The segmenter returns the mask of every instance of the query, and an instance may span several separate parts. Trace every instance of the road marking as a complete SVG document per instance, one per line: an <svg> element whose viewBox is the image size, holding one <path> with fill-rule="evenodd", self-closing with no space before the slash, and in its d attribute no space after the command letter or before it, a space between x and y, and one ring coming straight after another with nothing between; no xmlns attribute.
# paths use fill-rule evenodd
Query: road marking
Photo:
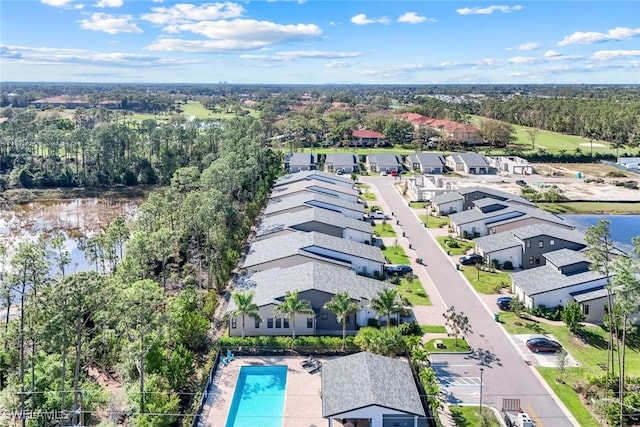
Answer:
<svg viewBox="0 0 640 427"><path fill-rule="evenodd" d="M438 378L438 382L442 384L447 386L464 387L480 387L480 381L479 377L463 377L445 376Z"/></svg>
<svg viewBox="0 0 640 427"><path fill-rule="evenodd" d="M535 413L530 405L526 405L527 412L529 415L535 422L536 427L543 427L543 425Z"/></svg>

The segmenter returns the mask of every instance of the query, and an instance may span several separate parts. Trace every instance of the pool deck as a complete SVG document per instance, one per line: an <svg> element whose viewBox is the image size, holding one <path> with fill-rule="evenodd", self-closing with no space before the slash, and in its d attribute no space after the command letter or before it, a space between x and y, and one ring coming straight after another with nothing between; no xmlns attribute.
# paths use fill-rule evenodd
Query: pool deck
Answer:
<svg viewBox="0 0 640 427"><path fill-rule="evenodd" d="M282 365L288 366L285 394L283 427L322 427L328 425L328 421L322 417L321 384L321 373L317 372L312 374L308 373L300 364L306 357L276 356L256 356L252 357L237 357L227 367L219 366L214 379L211 393L206 406L209 408L204 426L211 427L224 427L233 397L241 366ZM327 359L317 358L322 362Z"/></svg>

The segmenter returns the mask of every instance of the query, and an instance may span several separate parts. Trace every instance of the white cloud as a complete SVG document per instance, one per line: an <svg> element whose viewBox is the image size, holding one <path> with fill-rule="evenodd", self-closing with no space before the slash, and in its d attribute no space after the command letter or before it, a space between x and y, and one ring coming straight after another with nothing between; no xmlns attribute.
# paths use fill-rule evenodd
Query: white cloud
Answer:
<svg viewBox="0 0 640 427"><path fill-rule="evenodd" d="M350 20L353 24L360 25L377 24L375 23L384 24L388 24L389 22L389 18L385 17L379 18L372 19L374 18L368 18L364 13L353 16Z"/></svg>
<svg viewBox="0 0 640 427"><path fill-rule="evenodd" d="M362 52L337 52L314 50L302 50L298 51L283 51L275 53L272 55L250 55L248 54L239 56L243 59L263 61L291 61L302 58L307 59L333 59L350 58L362 56Z"/></svg>
<svg viewBox="0 0 640 427"><path fill-rule="evenodd" d="M562 55L562 53L554 50L547 50L544 54L543 56L548 58L557 57Z"/></svg>
<svg viewBox="0 0 640 427"><path fill-rule="evenodd" d="M620 58L640 56L640 50L600 50L602 51L597 51L592 54L591 58L595 60L604 61Z"/></svg>
<svg viewBox="0 0 640 427"><path fill-rule="evenodd" d="M524 8L520 5L515 5L511 6L505 5L493 5L485 7L475 7L471 8L467 7L455 10L457 13L463 15L470 15L474 14L487 15L493 14L495 12L509 13L513 11L518 11Z"/></svg>
<svg viewBox="0 0 640 427"><path fill-rule="evenodd" d="M576 32L564 37L565 38L556 44L559 46L565 46L575 44L591 44L616 40L618 41L632 38L640 36L640 28L633 29L625 27L617 27L607 31L606 33L594 32Z"/></svg>
<svg viewBox="0 0 640 427"><path fill-rule="evenodd" d="M41 0L41 3L51 6L58 7L65 7L67 6L75 0Z"/></svg>
<svg viewBox="0 0 640 427"><path fill-rule="evenodd" d="M436 20L432 19L428 19L427 17L418 15L416 12L407 12L403 14L397 19L397 22L402 23L415 24L427 22L433 22Z"/></svg>
<svg viewBox="0 0 640 427"><path fill-rule="evenodd" d="M116 16L103 13L93 13L89 19L85 19L78 21L81 25L82 29L105 32L109 34L128 33L142 33L142 31L136 24L132 22L132 15L124 15Z"/></svg>
<svg viewBox="0 0 640 427"><path fill-rule="evenodd" d="M332 61L325 64L326 69L327 68L348 68L353 66L356 65L356 62L350 61L345 61L335 60L337 61Z"/></svg>
<svg viewBox="0 0 640 427"><path fill-rule="evenodd" d="M508 50L530 51L532 50L538 49L540 46L540 44L536 42L527 42L529 43L525 43L515 46L517 47L511 48L506 49Z"/></svg>
<svg viewBox="0 0 640 427"><path fill-rule="evenodd" d="M141 16L141 19L160 25L180 24L195 21L203 21L236 18L242 16L245 10L242 6L236 3L228 2L223 3L207 3L198 5L180 3L170 7L155 7L151 8L152 12Z"/></svg>
<svg viewBox="0 0 640 427"><path fill-rule="evenodd" d="M43 47L14 46L4 45L0 44L0 58L7 62L11 60L26 64L80 64L110 66L115 67L121 66L132 67L173 67L181 65L200 63L202 61L188 60L165 59L149 55L134 54L119 52L98 52L81 49L51 48Z"/></svg>
<svg viewBox="0 0 640 427"><path fill-rule="evenodd" d="M115 8L121 7L123 4L123 0L99 0L98 2L94 4L94 6L100 8L104 8L108 7Z"/></svg>
<svg viewBox="0 0 640 427"><path fill-rule="evenodd" d="M229 21L202 21L169 26L164 30L171 33L188 32L207 37L212 40L192 40L169 38L160 39L146 48L152 50L159 50L193 52L244 50L256 49L278 44L320 37L322 33L320 28L313 24L296 24L284 25L266 21L259 21L248 19L237 19Z"/></svg>

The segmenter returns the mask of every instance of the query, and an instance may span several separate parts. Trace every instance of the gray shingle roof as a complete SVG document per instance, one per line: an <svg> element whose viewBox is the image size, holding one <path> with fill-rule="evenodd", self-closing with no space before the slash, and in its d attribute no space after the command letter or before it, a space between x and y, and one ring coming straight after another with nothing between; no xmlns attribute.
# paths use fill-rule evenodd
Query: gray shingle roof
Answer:
<svg viewBox="0 0 640 427"><path fill-rule="evenodd" d="M393 154L383 153L379 153L377 154L372 154L367 156L370 164L373 163L380 165L401 165L397 155Z"/></svg>
<svg viewBox="0 0 640 427"><path fill-rule="evenodd" d="M580 303L600 298L607 297L607 289L603 286L599 286L597 287L581 291L575 292L570 293L576 302Z"/></svg>
<svg viewBox="0 0 640 427"><path fill-rule="evenodd" d="M349 177L345 177L320 171L313 170L311 171L302 171L282 176L274 183L274 186L277 186L289 184L295 182L314 179L314 177L325 181L333 181L337 182L346 183L353 185L353 181Z"/></svg>
<svg viewBox="0 0 640 427"><path fill-rule="evenodd" d="M323 417L330 417L350 411L375 405L386 408L420 416L425 416L424 410L420 401L418 391L414 381L407 360L387 357L364 352L351 355L326 361L322 368L322 407Z"/></svg>
<svg viewBox="0 0 640 427"><path fill-rule="evenodd" d="M310 262L287 268L274 268L239 278L234 288L241 291L250 290L255 292L253 301L260 307L271 304L277 304L287 291L300 291L315 290L335 295L335 294L346 291L351 298L365 305L380 292L391 286L389 283L357 275L353 270L337 266L333 266L318 262ZM231 299L226 312L234 310L235 306Z"/></svg>
<svg viewBox="0 0 640 427"><path fill-rule="evenodd" d="M564 224L569 225L561 217L531 206L527 206L506 201L501 203L507 206L506 208L488 213L484 213L478 209L471 209L450 215L451 221L458 225L477 221L486 218L485 224L494 226L513 221L514 218L532 217L559 224ZM503 215L508 215L507 219L495 219Z"/></svg>
<svg viewBox="0 0 640 427"><path fill-rule="evenodd" d="M445 193L435 196L431 199L432 205L438 205L440 204L452 202L458 200L463 200L463 197L457 192L447 192L449 193Z"/></svg>
<svg viewBox="0 0 640 427"><path fill-rule="evenodd" d="M325 163L331 163L334 165L353 165L357 164L356 156L352 153L334 153L326 155Z"/></svg>
<svg viewBox="0 0 640 427"><path fill-rule="evenodd" d="M584 253L564 248L559 250L553 251L543 254L549 263L550 262L557 267L561 267L584 262L591 263Z"/></svg>
<svg viewBox="0 0 640 427"><path fill-rule="evenodd" d="M587 271L575 274L565 275L552 265L546 263L546 265L513 273L512 272L511 277L514 283L530 296L550 291L564 288L584 283L591 282L605 278L606 276L594 271Z"/></svg>
<svg viewBox="0 0 640 427"><path fill-rule="evenodd" d="M444 165L444 159L441 155L433 153L426 153L423 152L415 154L410 154L407 158L411 164L418 163L423 167L440 167Z"/></svg>
<svg viewBox="0 0 640 427"><path fill-rule="evenodd" d="M303 153L294 153L290 156L289 161L289 163L295 165L305 165L310 166L310 165L315 163L315 157L313 154Z"/></svg>
<svg viewBox="0 0 640 427"><path fill-rule="evenodd" d="M310 191L323 193L324 191L341 193L352 196L359 196L359 190L353 188L349 188L344 186L340 186L325 182L316 180L305 180L303 181L294 182L284 185L280 185L272 189L271 197L274 198L307 190Z"/></svg>
<svg viewBox="0 0 640 427"><path fill-rule="evenodd" d="M462 187L457 189L456 191L463 196L474 192L478 192L483 193L492 198L503 201L511 201L531 206L535 206L535 204L522 197L518 195L503 191L495 189L485 187L473 186L468 187Z"/></svg>
<svg viewBox="0 0 640 427"><path fill-rule="evenodd" d="M523 240L543 235L555 238L586 245L583 233L576 230L547 224L533 224L522 227L512 230L513 234L520 239Z"/></svg>
<svg viewBox="0 0 640 427"><path fill-rule="evenodd" d="M520 242L516 239L510 231L500 232L501 233L492 234L474 239L475 242L478 249L481 249L485 253L490 253L510 248L522 246Z"/></svg>
<svg viewBox="0 0 640 427"><path fill-rule="evenodd" d="M478 153L468 152L464 152L466 153L461 153L452 155L456 164L461 162L469 167L488 167L489 164L485 156Z"/></svg>
<svg viewBox="0 0 640 427"><path fill-rule="evenodd" d="M348 256L352 256L381 263L386 263L380 248L373 246L315 232L297 232L275 237L260 241L253 242L243 264L244 268L271 261L281 259L299 254L310 255L314 254L308 250L312 247L317 247ZM323 255L315 254L315 258L324 259ZM327 257L332 260L335 258Z"/></svg>
<svg viewBox="0 0 640 427"><path fill-rule="evenodd" d="M276 232L302 224L314 221L338 227L344 229L351 229L371 234L373 234L373 229L369 222L352 219L345 216L339 213L319 208L312 208L294 212L281 214L262 218L259 223L255 235L260 236Z"/></svg>
<svg viewBox="0 0 640 427"><path fill-rule="evenodd" d="M345 209L353 210L357 212L364 212L365 208L364 205L358 203L346 201L335 197L314 193L302 193L298 194L295 194L275 200L271 200L267 205L265 211L266 214L270 214L304 205L311 206L315 202L328 204Z"/></svg>

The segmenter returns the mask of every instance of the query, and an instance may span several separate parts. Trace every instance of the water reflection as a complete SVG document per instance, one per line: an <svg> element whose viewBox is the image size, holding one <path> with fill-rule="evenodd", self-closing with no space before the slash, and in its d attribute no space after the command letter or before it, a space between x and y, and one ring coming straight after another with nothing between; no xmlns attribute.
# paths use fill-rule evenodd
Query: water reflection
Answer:
<svg viewBox="0 0 640 427"><path fill-rule="evenodd" d="M82 239L90 237L104 229L113 218L121 216L129 220L134 214L137 207L143 200L142 198L110 198L90 198L63 199L49 200L40 200L0 210L0 244L7 248L7 260L10 260L18 244L24 241L36 241L40 239L48 239L59 235L64 238L64 244L71 257L71 263L66 267L66 271L71 273L91 269L79 245ZM52 265L52 273L57 272L57 267Z"/></svg>

